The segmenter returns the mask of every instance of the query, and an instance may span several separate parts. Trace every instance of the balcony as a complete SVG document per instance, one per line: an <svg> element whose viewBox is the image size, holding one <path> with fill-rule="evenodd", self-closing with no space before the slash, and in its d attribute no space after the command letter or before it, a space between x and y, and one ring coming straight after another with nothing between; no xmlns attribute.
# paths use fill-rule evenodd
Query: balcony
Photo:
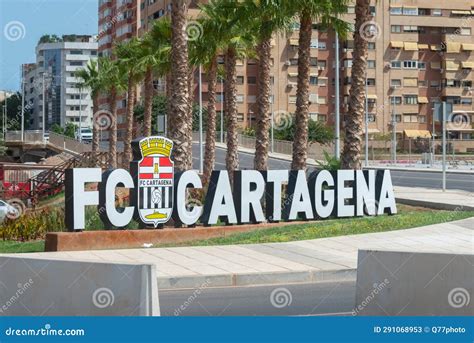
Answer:
<svg viewBox="0 0 474 343"><path fill-rule="evenodd" d="M444 87L442 90L442 96L462 96L463 90L463 88L459 87Z"/></svg>
<svg viewBox="0 0 474 343"><path fill-rule="evenodd" d="M66 60L69 61L88 61L90 59L90 55L80 55L66 54Z"/></svg>

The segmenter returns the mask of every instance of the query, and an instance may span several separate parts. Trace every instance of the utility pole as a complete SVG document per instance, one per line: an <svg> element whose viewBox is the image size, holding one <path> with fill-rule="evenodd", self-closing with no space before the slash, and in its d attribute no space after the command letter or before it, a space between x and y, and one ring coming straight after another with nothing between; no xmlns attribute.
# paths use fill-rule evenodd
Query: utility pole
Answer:
<svg viewBox="0 0 474 343"><path fill-rule="evenodd" d="M339 56L339 39L338 34L336 31L335 42L336 65L335 70L335 108L336 106L335 113L335 157L340 160L340 93L339 95L340 88L339 71L340 65Z"/></svg>
<svg viewBox="0 0 474 343"><path fill-rule="evenodd" d="M199 124L199 169L200 173L203 173L203 121L202 94L202 73L201 66L200 64L198 69L199 73Z"/></svg>
<svg viewBox="0 0 474 343"><path fill-rule="evenodd" d="M82 144L82 87L79 87L79 123L79 140Z"/></svg>
<svg viewBox="0 0 474 343"><path fill-rule="evenodd" d="M23 143L24 139L24 114L25 94L25 90L24 69L22 65L22 74L21 81L22 91L21 110L21 140ZM5 100L5 104L7 103Z"/></svg>
<svg viewBox="0 0 474 343"><path fill-rule="evenodd" d="M446 116L446 104L445 100L442 104L442 119L441 117L442 123L442 187L443 193L446 189Z"/></svg>
<svg viewBox="0 0 474 343"><path fill-rule="evenodd" d="M396 164L397 160L396 151L396 144L397 146L396 139L396 109L396 98L394 97L393 109L392 118L392 131L393 129L392 136L392 159L394 164Z"/></svg>
<svg viewBox="0 0 474 343"><path fill-rule="evenodd" d="M45 86L45 76L46 72L43 71L42 78L42 93L43 97L42 116L42 137L44 141L45 133L45 119L46 111L45 113L46 105Z"/></svg>

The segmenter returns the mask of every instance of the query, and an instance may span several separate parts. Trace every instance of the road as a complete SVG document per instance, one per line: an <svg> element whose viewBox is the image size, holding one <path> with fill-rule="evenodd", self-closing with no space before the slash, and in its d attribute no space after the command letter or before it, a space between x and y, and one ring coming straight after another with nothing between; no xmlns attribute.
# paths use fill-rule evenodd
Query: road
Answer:
<svg viewBox="0 0 474 343"><path fill-rule="evenodd" d="M198 289L170 290L159 291L161 314L165 316L174 316L178 315L189 316L233 316L256 315L260 316L283 315L320 315L325 314L350 315L355 305L355 281L346 281L342 282L327 282L265 286L210 288L203 287Z"/></svg>
<svg viewBox="0 0 474 343"><path fill-rule="evenodd" d="M429 171L398 171L392 170L392 181L395 186L418 187L442 189L442 173ZM447 172L447 178L446 185L447 189L455 189L474 192L474 174L463 174ZM241 169L253 169L253 163L254 155L249 153L239 152L239 161ZM216 158L215 169L221 170L225 168L225 158L226 150L221 148L216 148ZM271 158L269 160L269 169L290 169L290 162L288 161ZM199 169L199 148L198 144L193 144L193 168Z"/></svg>

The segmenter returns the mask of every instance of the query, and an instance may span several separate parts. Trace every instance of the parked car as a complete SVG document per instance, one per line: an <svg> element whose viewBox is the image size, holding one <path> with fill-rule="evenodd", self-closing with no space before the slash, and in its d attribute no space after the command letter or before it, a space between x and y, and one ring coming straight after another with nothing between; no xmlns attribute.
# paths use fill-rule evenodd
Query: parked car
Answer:
<svg viewBox="0 0 474 343"><path fill-rule="evenodd" d="M45 132L43 136L43 138L44 142L48 143L49 141L49 136L50 138L49 132Z"/></svg>
<svg viewBox="0 0 474 343"><path fill-rule="evenodd" d="M3 223L7 217L14 218L18 217L19 215L19 210L13 206L2 200L0 200L0 223Z"/></svg>
<svg viewBox="0 0 474 343"><path fill-rule="evenodd" d="M81 140L86 143L88 143L92 142L93 135L92 134L92 130L89 128L82 128L76 130L75 137L76 140Z"/></svg>

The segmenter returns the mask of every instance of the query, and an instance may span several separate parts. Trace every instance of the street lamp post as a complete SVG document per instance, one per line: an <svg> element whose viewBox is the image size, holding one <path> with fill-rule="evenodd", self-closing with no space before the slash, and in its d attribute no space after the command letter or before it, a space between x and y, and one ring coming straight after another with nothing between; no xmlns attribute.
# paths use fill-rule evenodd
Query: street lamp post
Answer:
<svg viewBox="0 0 474 343"><path fill-rule="evenodd" d="M397 157L396 156L396 109L395 111L396 105L396 98L392 98L394 99L392 115L392 159L394 164L396 164Z"/></svg>
<svg viewBox="0 0 474 343"><path fill-rule="evenodd" d="M441 116L442 123L442 187L443 193L446 189L446 111L447 107L446 106L446 102L442 102L442 118Z"/></svg>
<svg viewBox="0 0 474 343"><path fill-rule="evenodd" d="M46 111L45 113L46 106L45 85L45 76L46 72L43 72L42 77L42 93L43 97L42 112L42 140L44 140L45 134L45 119Z"/></svg>
<svg viewBox="0 0 474 343"><path fill-rule="evenodd" d="M24 70L22 67L22 77L21 81L22 87L22 91L21 110L21 140L23 143L24 139L24 116L25 92L25 83ZM5 104L7 103L6 101Z"/></svg>
<svg viewBox="0 0 474 343"><path fill-rule="evenodd" d="M79 140L82 144L82 87L79 87L79 123Z"/></svg>
<svg viewBox="0 0 474 343"><path fill-rule="evenodd" d="M339 79L339 62L340 64L339 57L339 41L338 34L336 31L335 42L336 65L335 68L335 125L335 157L340 160L340 103L339 86L340 88Z"/></svg>

